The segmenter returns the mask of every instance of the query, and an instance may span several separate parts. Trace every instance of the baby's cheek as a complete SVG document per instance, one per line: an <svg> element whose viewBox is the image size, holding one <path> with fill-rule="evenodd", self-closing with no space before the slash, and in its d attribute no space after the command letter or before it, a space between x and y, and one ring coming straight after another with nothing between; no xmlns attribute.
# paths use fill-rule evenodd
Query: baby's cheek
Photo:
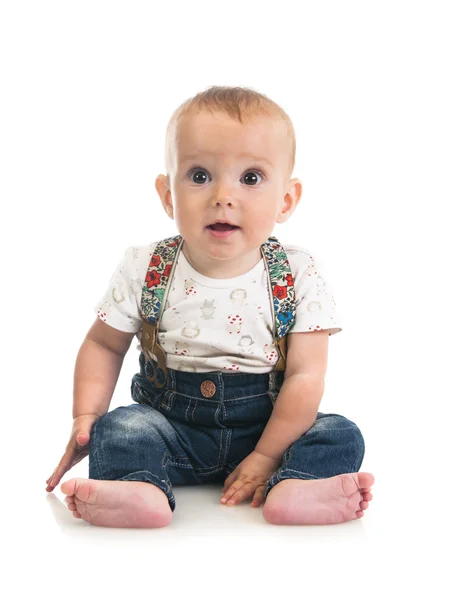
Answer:
<svg viewBox="0 0 450 600"><path fill-rule="evenodd" d="M258 210L253 210L250 215L248 220L249 230L253 235L257 236L261 236L261 232L270 229L270 233L271 232L273 225L276 220L276 215L273 208L272 202L271 201L270 206L258 205Z"/></svg>

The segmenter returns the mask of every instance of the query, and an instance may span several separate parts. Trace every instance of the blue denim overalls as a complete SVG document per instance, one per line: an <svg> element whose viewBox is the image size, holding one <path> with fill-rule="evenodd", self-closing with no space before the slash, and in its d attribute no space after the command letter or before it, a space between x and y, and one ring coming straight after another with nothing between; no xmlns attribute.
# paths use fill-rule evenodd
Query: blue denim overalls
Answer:
<svg viewBox="0 0 450 600"><path fill-rule="evenodd" d="M95 423L91 433L89 461L89 478L104 480L147 481L163 489L173 512L176 506L172 486L223 482L245 457L253 451L271 415L274 403L283 382L287 351L286 336L295 321L295 295L292 276L285 251L277 239L272 236L260 247L270 283L269 287L274 325L274 339L279 358L274 370L263 374L212 371L200 373L167 369L164 351L158 343L158 330L183 241L179 235L158 242L150 261L141 299L142 329L140 371L132 377L131 392L135 404L119 407L105 414ZM265 497L279 481L290 478L305 479L328 478L339 474L358 472L364 456L364 441L357 425L340 415L318 413L314 425L284 452L281 465L267 483Z"/></svg>

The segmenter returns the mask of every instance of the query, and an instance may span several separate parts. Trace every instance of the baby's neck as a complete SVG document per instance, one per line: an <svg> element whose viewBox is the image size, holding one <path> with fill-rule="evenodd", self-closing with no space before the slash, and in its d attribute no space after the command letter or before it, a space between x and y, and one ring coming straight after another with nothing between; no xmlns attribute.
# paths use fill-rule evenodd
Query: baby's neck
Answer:
<svg viewBox="0 0 450 600"><path fill-rule="evenodd" d="M244 256L240 256L233 260L210 259L204 256L198 256L194 253L194 258L184 242L183 243L182 252L189 263L196 271L206 277L216 279L231 279L237 277L246 273L258 264L262 257L260 248Z"/></svg>

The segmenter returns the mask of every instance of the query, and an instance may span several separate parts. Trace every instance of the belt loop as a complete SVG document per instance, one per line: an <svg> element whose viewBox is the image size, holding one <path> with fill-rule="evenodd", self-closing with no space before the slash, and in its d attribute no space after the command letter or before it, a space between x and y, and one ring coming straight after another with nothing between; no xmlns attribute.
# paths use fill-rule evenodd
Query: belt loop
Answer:
<svg viewBox="0 0 450 600"><path fill-rule="evenodd" d="M225 385L223 375L220 371L217 373L218 377L218 385L219 383L218 390L218 399L221 403L222 402L224 401L225 391Z"/></svg>

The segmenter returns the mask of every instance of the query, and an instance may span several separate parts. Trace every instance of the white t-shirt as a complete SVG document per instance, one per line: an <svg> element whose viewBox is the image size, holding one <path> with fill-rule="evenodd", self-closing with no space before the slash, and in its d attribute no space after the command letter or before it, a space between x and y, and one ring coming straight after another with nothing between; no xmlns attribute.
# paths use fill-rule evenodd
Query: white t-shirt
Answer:
<svg viewBox="0 0 450 600"><path fill-rule="evenodd" d="M273 340L273 326L267 272L262 258L248 273L229 279L213 279L198 273L190 264L181 250L160 324L158 340L166 355L167 367L174 370L202 372L215 371L230 372L263 373L273 371L279 356ZM151 257L157 243L127 248L112 277L105 293L95 306L98 317L111 326L122 331L135 333L141 342L141 295ZM331 291L321 274L317 261L306 249L290 244L282 244L287 255L294 281L296 300L296 320L289 333L328 330L331 336L342 330ZM139 343L137 350L142 351Z"/></svg>

